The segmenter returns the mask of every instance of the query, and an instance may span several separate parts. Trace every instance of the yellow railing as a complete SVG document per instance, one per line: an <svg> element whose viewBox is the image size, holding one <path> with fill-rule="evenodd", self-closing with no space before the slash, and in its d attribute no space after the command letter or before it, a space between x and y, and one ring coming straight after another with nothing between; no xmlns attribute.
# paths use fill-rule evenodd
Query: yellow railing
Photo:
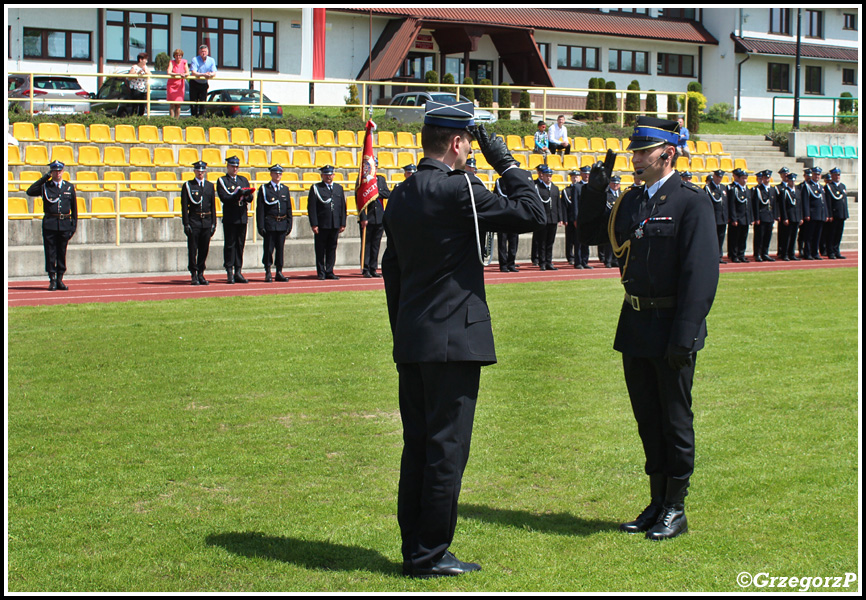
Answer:
<svg viewBox="0 0 866 600"><path fill-rule="evenodd" d="M299 86L302 94L305 87L314 98L316 86L358 86L360 104L335 103L329 104L317 101L311 104L318 107L326 106L360 108L365 116L373 109L386 109L391 106L366 102L371 86L427 90L434 87L438 90L453 89L456 97L466 88L498 90L509 93L527 91L531 94L542 94L541 106L526 108L513 107L509 108L483 107L492 110L506 110L539 114L546 119L548 114L559 114L576 110L556 108L549 106L550 99L555 96L581 97L590 92L598 93L602 98L607 94L615 94L619 108L612 110L600 108L592 109L592 113L615 113L620 126L626 126L626 115L643 115L646 111L626 111L625 106L628 94L637 94L644 98L650 92L635 90L574 88L556 87L527 87L512 85L496 85L436 84L394 81L318 80L281 77L229 77L218 75L207 82L238 81L253 85L252 89L260 92L258 102L204 102L209 106L229 105L247 105L263 111L265 107L276 106L303 107L311 106L310 102L292 104L280 102L264 102L264 90L266 84ZM77 98L64 99L63 102L98 104L104 102L127 104L140 104L144 102L146 106L146 114L150 116L151 104L191 104L187 101L152 100L150 92L152 79L173 79L177 76L152 74L144 77L137 74L103 73L63 73L63 76L138 79L146 78L148 91L145 100L121 99ZM30 114L34 114L34 104L41 99L34 95L31 84L29 98L9 98L9 102L26 103ZM10 71L10 75L29 75L32 81L34 75L58 75L57 73L37 71ZM678 98L686 96L686 92L668 91L652 91L657 97L673 95ZM681 115L687 120L688 103L684 101L685 111L659 110L657 113ZM585 108L578 112L589 112ZM423 105L416 108L423 111Z"/></svg>

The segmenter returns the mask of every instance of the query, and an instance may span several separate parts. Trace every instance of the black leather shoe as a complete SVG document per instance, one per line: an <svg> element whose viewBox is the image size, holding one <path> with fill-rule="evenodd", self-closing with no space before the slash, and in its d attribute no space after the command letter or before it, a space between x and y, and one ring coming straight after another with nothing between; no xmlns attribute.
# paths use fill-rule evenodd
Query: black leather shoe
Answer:
<svg viewBox="0 0 866 600"><path fill-rule="evenodd" d="M200 285L198 279L197 274L192 272L191 277L191 285L197 286Z"/></svg>
<svg viewBox="0 0 866 600"><path fill-rule="evenodd" d="M673 505L665 505L655 525L647 531L645 538L652 540L658 540L671 539L680 535L688 531L688 527L683 504L677 504Z"/></svg>
<svg viewBox="0 0 866 600"><path fill-rule="evenodd" d="M281 282L287 282L288 278L283 275L281 271L277 270L275 276L276 281Z"/></svg>
<svg viewBox="0 0 866 600"><path fill-rule="evenodd" d="M267 270L265 273L265 282L272 282L272 278L270 270Z"/></svg>
<svg viewBox="0 0 866 600"><path fill-rule="evenodd" d="M227 284L233 284L235 283L234 276L232 270L228 269L230 270L227 270Z"/></svg>
<svg viewBox="0 0 866 600"><path fill-rule="evenodd" d="M205 286L209 285L209 282L204 278L203 273L199 273L198 278L199 284L201 285L205 285Z"/></svg>
<svg viewBox="0 0 866 600"><path fill-rule="evenodd" d="M235 272L234 277L234 282L238 283L247 284L249 283L247 279L243 276L239 270Z"/></svg>
<svg viewBox="0 0 866 600"><path fill-rule="evenodd" d="M67 291L68 287L63 283L62 278L62 277L58 275L56 281L56 286L57 290Z"/></svg>
<svg viewBox="0 0 866 600"><path fill-rule="evenodd" d="M451 552L446 551L442 558L431 566L427 568L411 567L411 563L404 563L403 572L404 575L416 578L428 578L450 576L455 576L474 571L481 571L480 565L461 561L454 556Z"/></svg>
<svg viewBox="0 0 866 600"><path fill-rule="evenodd" d="M509 266L508 269L509 272L519 272L519 269L515 266Z"/></svg>
<svg viewBox="0 0 866 600"><path fill-rule="evenodd" d="M52 277L49 284L48 289L49 291L53 291L57 290L57 286L55 278Z"/></svg>
<svg viewBox="0 0 866 600"><path fill-rule="evenodd" d="M382 275L375 271L372 271L371 273L371 277L376 278L381 278L382 276Z"/></svg>
<svg viewBox="0 0 866 600"><path fill-rule="evenodd" d="M332 280L339 280L339 277L334 274L326 274L325 277L325 279Z"/></svg>
<svg viewBox="0 0 866 600"><path fill-rule="evenodd" d="M646 532L653 527L662 511L662 505L660 504L651 504L646 507L635 520L621 524L619 530L630 534Z"/></svg>

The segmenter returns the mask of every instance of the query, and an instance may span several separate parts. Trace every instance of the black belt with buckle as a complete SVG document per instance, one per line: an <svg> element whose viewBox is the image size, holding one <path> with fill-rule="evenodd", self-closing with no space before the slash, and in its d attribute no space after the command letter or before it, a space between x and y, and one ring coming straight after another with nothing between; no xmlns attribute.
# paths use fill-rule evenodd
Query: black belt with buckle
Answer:
<svg viewBox="0 0 866 600"><path fill-rule="evenodd" d="M282 221L287 219L288 215L277 215L272 217L278 221Z"/></svg>
<svg viewBox="0 0 866 600"><path fill-rule="evenodd" d="M661 297L655 298L633 296L625 292L625 300L634 310L638 311L650 309L655 309L676 308L676 296Z"/></svg>
<svg viewBox="0 0 866 600"><path fill-rule="evenodd" d="M69 213L56 213L58 214L51 215L49 216L54 216L59 219L63 220L64 219L71 219L73 214Z"/></svg>

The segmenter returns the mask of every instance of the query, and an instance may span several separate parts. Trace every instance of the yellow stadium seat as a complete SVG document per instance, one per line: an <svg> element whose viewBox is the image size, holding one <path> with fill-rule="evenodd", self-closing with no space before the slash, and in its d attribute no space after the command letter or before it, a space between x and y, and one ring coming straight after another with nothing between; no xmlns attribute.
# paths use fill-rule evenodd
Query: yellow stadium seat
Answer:
<svg viewBox="0 0 866 600"><path fill-rule="evenodd" d="M297 196L298 204L297 212L295 212L295 215L307 215L307 208L308 196L303 194Z"/></svg>
<svg viewBox="0 0 866 600"><path fill-rule="evenodd" d="M703 155L707 155L711 153L709 145L707 141L698 140L700 141L695 142L696 154Z"/></svg>
<svg viewBox="0 0 866 600"><path fill-rule="evenodd" d="M484 170L491 170L492 167L487 160L483 155L479 153L476 157L476 168L481 171ZM488 175L481 173L477 173L479 178L485 177L489 181ZM407 164L401 161L400 161L398 156L398 164Z"/></svg>
<svg viewBox="0 0 866 600"><path fill-rule="evenodd" d="M706 158L706 162L705 167L707 171L712 172L717 170L720 168L719 159L714 156L710 156Z"/></svg>
<svg viewBox="0 0 866 600"><path fill-rule="evenodd" d="M416 144L415 136L411 133L407 132L398 132L396 135L396 140L398 148L407 149L418 149L421 147Z"/></svg>
<svg viewBox="0 0 866 600"><path fill-rule="evenodd" d="M394 154L392 152L384 151L379 151L376 156L378 160L378 169L398 169Z"/></svg>
<svg viewBox="0 0 866 600"><path fill-rule="evenodd" d="M104 124L91 124L89 130L91 143L99 143L103 144L112 143L111 133L108 125Z"/></svg>
<svg viewBox="0 0 866 600"><path fill-rule="evenodd" d="M291 166L291 158L288 150L282 149L275 149L271 151L271 156L270 161L271 165L280 165L285 168ZM267 178L270 180L270 177Z"/></svg>
<svg viewBox="0 0 866 600"><path fill-rule="evenodd" d="M144 212L140 198L134 197L120 197L120 211L122 216L126 218L144 218L147 216Z"/></svg>
<svg viewBox="0 0 866 600"><path fill-rule="evenodd" d="M96 171L84 170L78 170L75 175L77 180L75 184L76 191L85 192L103 192L102 184L96 183L100 178Z"/></svg>
<svg viewBox="0 0 866 600"><path fill-rule="evenodd" d="M720 168L726 172L730 172L733 170L734 166L732 159L729 157L723 157L720 162Z"/></svg>
<svg viewBox="0 0 866 600"><path fill-rule="evenodd" d="M747 163L746 159L739 158L734 160L734 169L739 168L743 170L743 171L750 172Z"/></svg>
<svg viewBox="0 0 866 600"><path fill-rule="evenodd" d="M721 142L714 141L710 143L711 154L721 156L719 157L726 156L730 156L730 154L724 151Z"/></svg>
<svg viewBox="0 0 866 600"><path fill-rule="evenodd" d="M396 139L393 132L386 131L382 131L377 134L375 142L374 147L379 148L397 148L397 144Z"/></svg>
<svg viewBox="0 0 866 600"><path fill-rule="evenodd" d="M139 146L130 148L130 156L129 160L130 166L143 167L153 167L154 165L149 148Z"/></svg>
<svg viewBox="0 0 866 600"><path fill-rule="evenodd" d="M157 167L177 167L178 165L175 160L172 148L168 147L158 147L154 149L153 165Z"/></svg>
<svg viewBox="0 0 866 600"><path fill-rule="evenodd" d="M525 135L524 138L524 146L528 149L526 150L531 151L535 148L535 144L534 135Z"/></svg>
<svg viewBox="0 0 866 600"><path fill-rule="evenodd" d="M681 171L686 171L690 169L689 159L681 155L677 160L676 166L676 170Z"/></svg>
<svg viewBox="0 0 866 600"><path fill-rule="evenodd" d="M336 147L337 145L334 132L331 130L317 130L316 135L316 139L319 147L323 147L327 148Z"/></svg>
<svg viewBox="0 0 866 600"><path fill-rule="evenodd" d="M339 169L357 169L358 166L355 160L353 152L349 150L337 150L334 166Z"/></svg>
<svg viewBox="0 0 866 600"><path fill-rule="evenodd" d="M289 187L290 192L302 191L304 188L300 183L300 179L298 173L293 171L284 172L281 182ZM259 180L267 182L270 181L270 176L269 172L264 172L264 178Z"/></svg>
<svg viewBox="0 0 866 600"><path fill-rule="evenodd" d="M515 160L517 161L520 168L526 170L527 168L527 162L526 155L522 154L517 154L519 155L514 156Z"/></svg>
<svg viewBox="0 0 866 600"><path fill-rule="evenodd" d="M176 173L173 171L156 171L156 187L158 191L171 192L179 192L181 188L180 182L178 181Z"/></svg>
<svg viewBox="0 0 866 600"><path fill-rule="evenodd" d="M401 168L405 165L410 164L414 164L416 161L414 152L406 151L401 151L397 153L396 164ZM474 155L477 159L482 157L481 153L479 153Z"/></svg>
<svg viewBox="0 0 866 600"><path fill-rule="evenodd" d="M606 149L604 139L598 137L594 137L590 139L590 151L597 153L605 153Z"/></svg>
<svg viewBox="0 0 866 600"><path fill-rule="evenodd" d="M295 132L296 139L296 143L298 146L309 147L316 147L317 145L315 141L314 134L312 130L300 129Z"/></svg>
<svg viewBox="0 0 866 600"><path fill-rule="evenodd" d="M230 145L228 128L222 127L210 127L208 130L208 143L212 145Z"/></svg>
<svg viewBox="0 0 866 600"><path fill-rule="evenodd" d="M126 175L119 171L106 171L101 178L107 182L103 184L106 192L115 192L118 188L122 191L128 191L128 187L126 183L107 183L112 182L123 181L127 179Z"/></svg>
<svg viewBox="0 0 866 600"><path fill-rule="evenodd" d="M24 164L20 157L20 150L18 145L7 144L7 166L20 166Z"/></svg>
<svg viewBox="0 0 866 600"><path fill-rule="evenodd" d="M690 162L690 169L693 171L698 173L706 171L704 157L698 156L693 155Z"/></svg>
<svg viewBox="0 0 866 600"><path fill-rule="evenodd" d="M19 187L21 191L26 191L30 186L33 183L42 177L42 172L36 171L25 170L19 172L17 179L20 181Z"/></svg>
<svg viewBox="0 0 866 600"><path fill-rule="evenodd" d="M223 161L220 149L218 148L204 148L202 151L201 160L206 163L210 168L219 168Z"/></svg>
<svg viewBox="0 0 866 600"><path fill-rule="evenodd" d="M314 164L316 168L320 168L329 165L334 166L334 158L332 152L329 150L315 150L315 159Z"/></svg>
<svg viewBox="0 0 866 600"><path fill-rule="evenodd" d="M592 167L596 161L594 154L581 154L580 167L588 166Z"/></svg>
<svg viewBox="0 0 866 600"><path fill-rule="evenodd" d="M34 142L38 141L35 127L33 123L27 122L17 122L13 124L13 137L19 141Z"/></svg>
<svg viewBox="0 0 866 600"><path fill-rule="evenodd" d="M29 210L27 199L23 197L8 197L8 218L11 220L29 220L33 217Z"/></svg>
<svg viewBox="0 0 866 600"><path fill-rule="evenodd" d="M103 161L106 166L124 167L130 165L127 161L124 149L119 146L106 146L103 152Z"/></svg>
<svg viewBox="0 0 866 600"><path fill-rule="evenodd" d="M209 171L206 176L207 181L209 181L215 184L221 175L222 174L217 171Z"/></svg>
<svg viewBox="0 0 866 600"><path fill-rule="evenodd" d="M147 216L153 218L170 218L174 216L169 209L168 197L156 196L148 196L146 202L146 208Z"/></svg>
<svg viewBox="0 0 866 600"><path fill-rule="evenodd" d="M266 168L270 166L266 151L260 148L251 148L248 152L248 166L256 168Z"/></svg>
<svg viewBox="0 0 866 600"><path fill-rule="evenodd" d="M274 141L275 145L284 146L294 146L296 145L293 139L292 132L287 129L279 128L274 131Z"/></svg>
<svg viewBox="0 0 866 600"><path fill-rule="evenodd" d="M231 143L234 145L239 145L243 146L252 145L253 143L251 138L249 129L241 127L231 128Z"/></svg>
<svg viewBox="0 0 866 600"><path fill-rule="evenodd" d="M100 218L113 218L116 216L116 212L113 198L109 197L100 197L98 196L91 199L91 211L93 217Z"/></svg>
<svg viewBox="0 0 866 600"><path fill-rule="evenodd" d="M605 142L607 149L612 149L617 152L621 151L620 140L617 138L606 138Z"/></svg>
<svg viewBox="0 0 866 600"><path fill-rule="evenodd" d="M527 166L530 171L535 170L539 165L544 164L544 155L540 154L533 153L529 155L528 165Z"/></svg>
<svg viewBox="0 0 866 600"><path fill-rule="evenodd" d="M160 144L158 129L156 126L150 125L140 125L138 128L138 139L140 144Z"/></svg>
<svg viewBox="0 0 866 600"><path fill-rule="evenodd" d="M49 162L47 147L42 145L29 145L25 147L24 162L26 165L37 166L47 166Z"/></svg>
<svg viewBox="0 0 866 600"><path fill-rule="evenodd" d="M523 152L527 151L527 148L524 146L522 137L518 135L507 135L505 140L507 146L510 151Z"/></svg>
<svg viewBox="0 0 866 600"><path fill-rule="evenodd" d="M45 142L58 143L63 141L61 137L60 126L56 123L52 123L49 122L45 123L40 123L38 127L38 135L39 141Z"/></svg>
<svg viewBox="0 0 866 600"><path fill-rule="evenodd" d="M309 150L295 150L292 155L292 160L291 165L293 168L310 169L314 168L314 165L312 161L312 157Z"/></svg>
<svg viewBox="0 0 866 600"><path fill-rule="evenodd" d="M134 144L138 143L135 127L131 125L119 124L115 128L115 143Z"/></svg>
<svg viewBox="0 0 866 600"><path fill-rule="evenodd" d="M185 144L183 134L183 130L178 126L164 126L162 129L162 143L165 144L178 145Z"/></svg>
<svg viewBox="0 0 866 600"><path fill-rule="evenodd" d="M691 156L696 155L697 151L695 143L691 140L687 140L687 147Z"/></svg>
<svg viewBox="0 0 866 600"><path fill-rule="evenodd" d="M152 192L156 191L153 185L150 172L140 171L133 171L128 177L134 182L130 184L130 188L136 192ZM139 182L141 183L134 183Z"/></svg>
<svg viewBox="0 0 866 600"><path fill-rule="evenodd" d="M56 145L52 147L51 154L51 162L58 160L64 163L67 167L72 166L77 166L78 164L74 156L74 151L72 146L62 145Z"/></svg>
<svg viewBox="0 0 866 600"><path fill-rule="evenodd" d="M185 131L186 135L185 140L187 144L198 145L206 145L207 141L205 137L205 132L203 127L197 126L186 127Z"/></svg>
<svg viewBox="0 0 866 600"><path fill-rule="evenodd" d="M65 141L71 143L88 143L89 141L87 134L86 128L83 124L77 123L67 123L64 129Z"/></svg>
<svg viewBox="0 0 866 600"><path fill-rule="evenodd" d="M274 145L273 138L273 134L270 129L262 128L255 128L253 131L253 144L257 146L270 146Z"/></svg>
<svg viewBox="0 0 866 600"><path fill-rule="evenodd" d="M337 133L337 142L338 146L345 148L353 148L360 147L360 145L356 140L355 134L353 131L343 130L339 130Z"/></svg>
<svg viewBox="0 0 866 600"><path fill-rule="evenodd" d="M617 154L615 161L614 167L613 171L630 171L628 156L625 154Z"/></svg>
<svg viewBox="0 0 866 600"><path fill-rule="evenodd" d="M187 148L180 148L178 152L178 165L184 167L189 167L191 168L194 163L200 160L200 154L198 148L185 147Z"/></svg>
<svg viewBox="0 0 866 600"><path fill-rule="evenodd" d="M78 163L82 166L90 166L95 167L104 166L104 163L101 157L99 148L95 146L79 146L78 151Z"/></svg>
<svg viewBox="0 0 866 600"><path fill-rule="evenodd" d="M89 219L92 217L87 209L85 198L79 195L77 197L77 201L78 219Z"/></svg>
<svg viewBox="0 0 866 600"><path fill-rule="evenodd" d="M589 152L590 150L589 140L585 137L575 137L574 139L573 152Z"/></svg>

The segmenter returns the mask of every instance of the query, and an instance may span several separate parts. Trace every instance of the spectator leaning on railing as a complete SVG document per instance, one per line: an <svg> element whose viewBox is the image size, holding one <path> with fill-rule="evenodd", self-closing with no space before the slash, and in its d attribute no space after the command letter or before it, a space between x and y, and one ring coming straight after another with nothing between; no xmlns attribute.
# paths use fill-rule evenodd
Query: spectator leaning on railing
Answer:
<svg viewBox="0 0 866 600"><path fill-rule="evenodd" d="M190 61L190 71L191 77L189 81L190 87L190 92L191 112L192 116L204 116L205 110L203 102L205 102L208 89L208 81L217 75L217 71L216 64L213 58L208 56L209 51L207 46L203 44L198 48L198 55Z"/></svg>

